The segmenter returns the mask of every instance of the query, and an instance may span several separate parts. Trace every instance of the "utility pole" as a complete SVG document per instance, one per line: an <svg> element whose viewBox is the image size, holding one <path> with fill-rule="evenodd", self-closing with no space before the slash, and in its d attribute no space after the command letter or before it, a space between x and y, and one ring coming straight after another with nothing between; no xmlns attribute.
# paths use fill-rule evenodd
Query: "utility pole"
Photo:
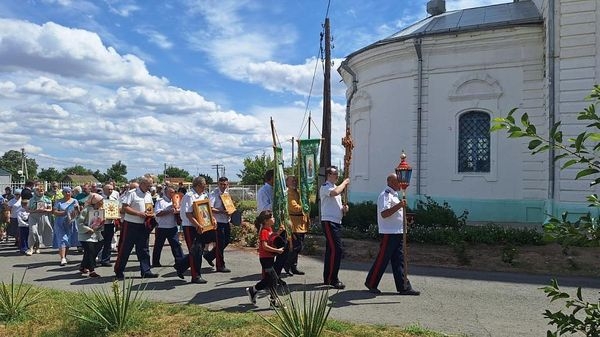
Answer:
<svg viewBox="0 0 600 337"><path fill-rule="evenodd" d="M308 139L312 138L311 137L311 127L312 121L311 112L309 112L308 123Z"/></svg>
<svg viewBox="0 0 600 337"><path fill-rule="evenodd" d="M294 143L295 139L293 136L291 139L292 144L292 148L291 153L292 151L291 166L293 169L294 165Z"/></svg>
<svg viewBox="0 0 600 337"><path fill-rule="evenodd" d="M27 167L25 149L23 148L21 148L22 160L22 167L21 169L23 173L25 180L28 180L28 171Z"/></svg>
<svg viewBox="0 0 600 337"><path fill-rule="evenodd" d="M223 174L224 176L224 172L225 166L222 164L216 164L212 165L212 168L216 169L217 177L217 181L220 177L220 170L223 170Z"/></svg>
<svg viewBox="0 0 600 337"><path fill-rule="evenodd" d="M330 76L331 61L330 38L330 27L329 18L326 18L324 27L325 31L324 43L325 47L324 81L323 98L323 110L322 131L323 137L320 154L320 174L324 176L325 172L325 168L331 166L331 99Z"/></svg>

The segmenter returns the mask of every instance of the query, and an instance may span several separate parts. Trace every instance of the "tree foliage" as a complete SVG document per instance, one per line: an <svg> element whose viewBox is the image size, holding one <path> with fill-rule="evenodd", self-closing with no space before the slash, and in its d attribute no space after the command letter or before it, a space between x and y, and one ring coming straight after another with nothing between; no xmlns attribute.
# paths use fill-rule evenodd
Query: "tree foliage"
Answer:
<svg viewBox="0 0 600 337"><path fill-rule="evenodd" d="M93 175L93 171L84 167L80 165L75 165L75 166L64 168L62 172L63 177L69 175Z"/></svg>
<svg viewBox="0 0 600 337"><path fill-rule="evenodd" d="M164 173L166 174L166 180L168 180L168 178L184 178L189 181L190 179L191 181L191 177L189 172L183 169L176 167L172 166L168 166L170 167L167 167Z"/></svg>
<svg viewBox="0 0 600 337"><path fill-rule="evenodd" d="M6 152L0 158L0 167L11 174L11 180L19 180L21 176L17 173L22 167L22 152L14 150L10 150ZM29 178L35 177L37 172L38 166L34 158L26 158L26 162L27 170Z"/></svg>
<svg viewBox="0 0 600 337"><path fill-rule="evenodd" d="M62 181L63 179L63 175L57 169L53 167L49 167L48 169L41 169L37 176L39 179L50 182L55 181Z"/></svg>
<svg viewBox="0 0 600 337"><path fill-rule="evenodd" d="M105 179L99 181L108 181L113 180L118 183L123 183L127 181L126 175L127 173L127 166L120 161L120 160L115 163L109 168L108 168L106 172Z"/></svg>
<svg viewBox="0 0 600 337"><path fill-rule="evenodd" d="M529 138L528 148L533 155L553 148L556 152L554 160L562 162L561 169L572 167L578 170L574 179L591 178L590 186L600 183L600 117L596 112L594 107L600 103L600 85L595 85L591 94L585 99L593 101L590 105L577 115L577 120L588 122L583 131L576 136L565 140L560 121L554 124L546 137L539 135L535 127L530 121L528 116L525 112L517 122L513 115L517 109L512 109L506 117L494 119L491 131L506 130L509 138ZM546 310L544 315L549 321L549 325L556 325L556 331L547 331L547 336L558 336L568 333L581 333L587 336L598 336L599 331L600 313L598 304L600 300L594 303L583 301L580 287L577 292L576 299L571 299L569 294L560 291L557 281L553 280L550 286L542 288L551 300L565 299L565 308L571 310L571 314L564 314L562 310L554 312ZM555 239L564 246L574 245L600 246L600 220L589 213L572 222L568 218L568 212L564 212L560 218L552 217L544 226L544 230L548 238ZM590 206L598 211L600 207L599 197L595 194L587 197Z"/></svg>
<svg viewBox="0 0 600 337"><path fill-rule="evenodd" d="M263 152L263 154L259 156L258 155L253 158L249 157L245 158L243 163L244 167L237 176L241 179L241 184L246 185L257 185L262 184L265 172L270 168L274 168L274 162L272 158Z"/></svg>
<svg viewBox="0 0 600 337"><path fill-rule="evenodd" d="M210 175L201 173L200 175L199 173L199 176L204 177L206 181L207 184L212 184L214 182L211 176Z"/></svg>

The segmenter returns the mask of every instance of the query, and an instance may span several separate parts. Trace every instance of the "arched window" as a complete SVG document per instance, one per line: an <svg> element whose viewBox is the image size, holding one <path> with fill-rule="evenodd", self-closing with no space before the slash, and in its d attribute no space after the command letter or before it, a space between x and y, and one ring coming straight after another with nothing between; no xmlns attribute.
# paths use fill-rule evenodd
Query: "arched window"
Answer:
<svg viewBox="0 0 600 337"><path fill-rule="evenodd" d="M490 117L487 113L479 111L471 111L461 115L459 119L458 162L458 172L490 172Z"/></svg>

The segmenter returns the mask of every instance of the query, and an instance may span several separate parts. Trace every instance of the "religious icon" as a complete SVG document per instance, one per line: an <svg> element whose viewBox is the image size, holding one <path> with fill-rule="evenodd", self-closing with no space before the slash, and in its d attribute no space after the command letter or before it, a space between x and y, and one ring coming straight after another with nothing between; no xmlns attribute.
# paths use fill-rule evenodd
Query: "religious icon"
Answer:
<svg viewBox="0 0 600 337"><path fill-rule="evenodd" d="M209 231L217 229L216 228L212 221L212 214L208 198L203 200L198 200L193 203L193 213L195 218L200 225L200 229L201 233Z"/></svg>
<svg viewBox="0 0 600 337"><path fill-rule="evenodd" d="M95 209L90 211L91 212L88 218L88 227L89 227L95 230L96 229L103 225L105 220L105 214L104 209Z"/></svg>
<svg viewBox="0 0 600 337"><path fill-rule="evenodd" d="M120 219L119 204L118 200L104 200L103 205L103 207L105 211L105 216L106 220L109 220Z"/></svg>

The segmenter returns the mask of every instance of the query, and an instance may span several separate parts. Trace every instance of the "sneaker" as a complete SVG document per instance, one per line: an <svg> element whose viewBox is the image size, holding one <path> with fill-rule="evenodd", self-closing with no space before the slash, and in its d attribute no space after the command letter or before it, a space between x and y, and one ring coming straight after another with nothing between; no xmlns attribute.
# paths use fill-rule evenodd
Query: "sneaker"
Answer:
<svg viewBox="0 0 600 337"><path fill-rule="evenodd" d="M25 253L26 256L31 256L33 255L33 251L30 249L28 249Z"/></svg>
<svg viewBox="0 0 600 337"><path fill-rule="evenodd" d="M329 285L333 287L335 289L345 289L345 284L340 281L336 281L330 284Z"/></svg>
<svg viewBox="0 0 600 337"><path fill-rule="evenodd" d="M66 258L62 258L60 262L60 266L66 266L67 264L67 260Z"/></svg>
<svg viewBox="0 0 600 337"><path fill-rule="evenodd" d="M255 288L253 287L248 287L245 289L250 301L252 304L256 304L257 291L253 289Z"/></svg>
<svg viewBox="0 0 600 337"><path fill-rule="evenodd" d="M204 284L208 282L204 279L200 277L198 277L193 279L192 278L191 283L201 284Z"/></svg>
<svg viewBox="0 0 600 337"><path fill-rule="evenodd" d="M231 271L231 270L225 267L221 267L223 268L219 268L215 271L219 272L224 273L230 273Z"/></svg>
<svg viewBox="0 0 600 337"><path fill-rule="evenodd" d="M41 254L41 250L39 248L34 251L36 255L37 254Z"/></svg>

